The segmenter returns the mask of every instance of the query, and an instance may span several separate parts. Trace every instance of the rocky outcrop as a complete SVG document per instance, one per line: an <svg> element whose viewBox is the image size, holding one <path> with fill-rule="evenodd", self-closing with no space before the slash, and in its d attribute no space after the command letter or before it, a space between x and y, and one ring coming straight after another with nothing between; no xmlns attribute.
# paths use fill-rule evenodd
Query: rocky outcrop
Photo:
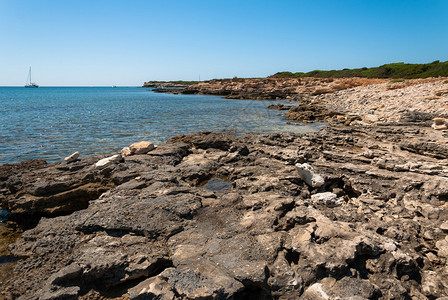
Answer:
<svg viewBox="0 0 448 300"><path fill-rule="evenodd" d="M447 245L448 158L428 150L427 144L445 140L442 132L426 127L425 126L329 127L320 132L303 136L289 133L236 137L224 134L208 133L177 137L145 154L128 156L101 169L93 167L99 158L83 158L74 162L48 165L34 162L4 167L15 171L14 175L3 176L1 182L2 204L14 213L46 213L35 227L24 232L18 241L10 246L10 252L18 259L13 275L4 283L2 294L7 298L36 299L76 298L87 299L129 298L134 299L378 299L435 299L448 294ZM74 211L66 208L64 215L52 214L62 207L53 197L88 185L101 184L102 189ZM316 185L297 169L296 165L321 178ZM444 153L444 144L440 143L437 151ZM76 196L65 200L77 203Z"/></svg>
<svg viewBox="0 0 448 300"><path fill-rule="evenodd" d="M429 121L430 125L432 119L438 117L448 117L448 94L444 93L447 88L447 78L428 78L426 79L413 79L405 80L397 83L393 81L361 86L319 95L312 95L306 98L306 103L324 106L355 113L360 116L368 115L373 116L380 122L399 122L403 123L412 122L424 122ZM443 125L439 130L444 130ZM438 124L438 126L446 124Z"/></svg>
<svg viewBox="0 0 448 300"><path fill-rule="evenodd" d="M314 78L309 77L305 78L244 78L222 79L215 79L194 84L182 89L159 89L155 92L165 92L179 94L203 94L224 96L225 98L234 99L271 100L286 99L294 99L299 100L304 96L325 94L358 86L384 82L389 80L377 79L355 78L332 79L327 78Z"/></svg>
<svg viewBox="0 0 448 300"><path fill-rule="evenodd" d="M147 88L184 88L190 85L192 83L186 82L181 82L183 83L176 82L156 81L147 81L149 82L145 82L142 87Z"/></svg>

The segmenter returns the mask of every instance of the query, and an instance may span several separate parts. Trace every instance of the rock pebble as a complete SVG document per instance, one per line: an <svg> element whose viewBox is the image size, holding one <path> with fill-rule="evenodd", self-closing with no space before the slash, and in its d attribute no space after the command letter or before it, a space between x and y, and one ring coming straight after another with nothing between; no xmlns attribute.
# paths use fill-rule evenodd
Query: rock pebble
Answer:
<svg viewBox="0 0 448 300"><path fill-rule="evenodd" d="M321 175L320 175L307 163L302 163L304 164L297 163L295 166L302 180L304 180L309 186L314 187L318 187L322 186L325 182Z"/></svg>
<svg viewBox="0 0 448 300"><path fill-rule="evenodd" d="M64 158L64 161L68 163L75 161L79 158L80 154L78 151L77 151L73 153L69 156Z"/></svg>
<svg viewBox="0 0 448 300"><path fill-rule="evenodd" d="M322 193L318 193L311 196L311 199L313 203L317 204L321 204L325 205L329 207L334 207L339 206L343 204L342 200L338 199L337 200L337 195L331 192L324 192Z"/></svg>
<svg viewBox="0 0 448 300"><path fill-rule="evenodd" d="M131 154L137 154L135 155L141 154L145 154L154 149L156 147L150 142L146 141L142 141L140 142L134 143L129 146L129 148L131 152Z"/></svg>
<svg viewBox="0 0 448 300"><path fill-rule="evenodd" d="M117 154L112 156L104 158L95 163L95 167L100 168L106 167L107 166L113 163L118 162L122 159L120 154Z"/></svg>

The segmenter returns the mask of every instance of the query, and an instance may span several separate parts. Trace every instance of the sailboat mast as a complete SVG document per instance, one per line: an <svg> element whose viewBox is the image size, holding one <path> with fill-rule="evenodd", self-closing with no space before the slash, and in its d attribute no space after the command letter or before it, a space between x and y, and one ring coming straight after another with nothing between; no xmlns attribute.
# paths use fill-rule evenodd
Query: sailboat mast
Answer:
<svg viewBox="0 0 448 300"><path fill-rule="evenodd" d="M30 83L30 85L32 81L31 76L31 68L30 66L29 71Z"/></svg>

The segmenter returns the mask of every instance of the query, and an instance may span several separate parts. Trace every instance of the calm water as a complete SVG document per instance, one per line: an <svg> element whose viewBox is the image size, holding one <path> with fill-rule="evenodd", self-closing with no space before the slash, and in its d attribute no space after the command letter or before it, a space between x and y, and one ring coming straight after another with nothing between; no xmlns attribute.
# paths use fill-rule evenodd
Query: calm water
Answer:
<svg viewBox="0 0 448 300"><path fill-rule="evenodd" d="M169 138L181 134L187 134L203 131L233 132L239 135L250 132L268 133L285 131L300 132L314 131L324 125L287 125L282 116L283 112L265 109L272 101L230 100L214 96L192 95L175 95L154 93L142 88L78 87L43 87L36 89L28 89L21 87L0 87L0 164L15 163L26 159L39 158L52 162L57 161L76 151L80 151L82 156L87 156L111 153L137 141L148 140L157 144L165 141Z"/></svg>

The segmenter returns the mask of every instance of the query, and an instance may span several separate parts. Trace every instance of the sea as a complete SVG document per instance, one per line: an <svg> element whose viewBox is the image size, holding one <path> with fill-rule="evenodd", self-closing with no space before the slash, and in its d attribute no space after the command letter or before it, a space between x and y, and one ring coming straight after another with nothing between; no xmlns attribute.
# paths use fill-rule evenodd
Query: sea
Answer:
<svg viewBox="0 0 448 300"><path fill-rule="evenodd" d="M281 116L286 112L267 109L267 105L280 103L277 101L241 100L226 99L218 96L198 95L180 95L156 93L150 89L137 87L45 87L35 88L13 87L0 87L0 165L16 163L28 159L43 159L49 162L58 162L75 151L79 151L82 157L114 153L135 142L144 140L159 144L174 136L202 131L211 131L231 133L237 135L243 135L249 133L266 133L287 132L304 133L317 131L326 125L322 123L291 125Z"/></svg>

